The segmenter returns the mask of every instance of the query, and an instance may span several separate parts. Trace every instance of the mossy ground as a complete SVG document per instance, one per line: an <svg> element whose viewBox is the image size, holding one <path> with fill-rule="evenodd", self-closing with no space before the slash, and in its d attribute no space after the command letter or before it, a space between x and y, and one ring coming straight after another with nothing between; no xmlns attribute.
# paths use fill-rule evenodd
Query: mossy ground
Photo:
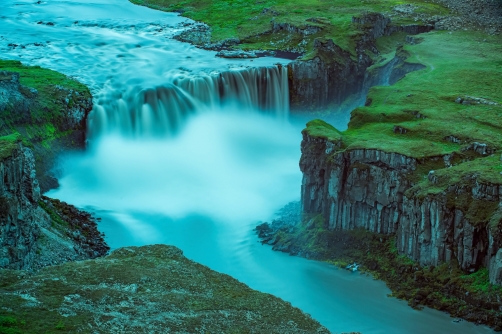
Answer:
<svg viewBox="0 0 502 334"><path fill-rule="evenodd" d="M224 0L220 1L204 0L187 0L183 1L167 0L129 0L133 3L165 11L176 11L181 12L183 16L206 23L212 28L212 41L219 41L231 38L239 38L243 43L242 47L249 49L282 50L289 50L295 47L301 42L305 43L305 49L311 50L314 39L326 40L331 39L338 45L351 53L355 54L355 44L362 33L361 29L352 23L352 17L370 12L391 13L395 5L402 5L403 1L389 0L375 0L371 1L349 0L336 1L330 0L297 0L293 1L279 0L250 1L242 0ZM439 15L448 13L448 9L430 2L413 0L407 2L417 6L413 14ZM285 33L287 32L271 34L272 22L280 24L286 23L302 30L313 26L317 31L308 35ZM394 17L393 22L399 24L421 23L410 17L402 15Z"/></svg>
<svg viewBox="0 0 502 334"><path fill-rule="evenodd" d="M13 150L17 148L18 147L17 142L18 144L21 140L21 136L17 133L16 133L9 135L0 137L0 160L1 160L10 156L11 156Z"/></svg>
<svg viewBox="0 0 502 334"><path fill-rule="evenodd" d="M362 229L347 231L337 231L325 229L323 217L319 215L309 219L307 218L293 229L285 228L276 232L274 249L305 257L329 262L342 268L355 262L361 265L362 271L370 273L374 278L384 280L392 291L392 296L406 300L413 307L427 306L450 313L452 317L460 317L474 322L487 324L498 329L502 330L502 314L500 310L500 300L502 296L502 287L496 286L489 283L488 271L485 267L472 274L465 274L455 263L445 263L437 267L422 267L407 257L398 253L393 236L372 233Z"/></svg>
<svg viewBox="0 0 502 334"><path fill-rule="evenodd" d="M20 271L0 270L0 296L2 300L0 311L0 325L12 329L11 333L53 333L66 332L143 333L157 332L182 333L329 333L319 323L289 304L271 295L255 291L227 275L221 274L185 258L179 250L171 246L155 245L138 248L132 247L116 250L108 257L44 268L36 274L29 276Z"/></svg>
<svg viewBox="0 0 502 334"><path fill-rule="evenodd" d="M422 35L423 42L416 45L406 45L402 48L410 55L406 62L424 64L428 68L407 74L405 78L390 86L372 87L368 96L369 106L359 108L353 111L349 127L344 136L348 148L375 147L417 158L442 155L460 151L467 143L477 142L484 143L495 150L501 147L502 101L502 64L500 58L502 50L502 36L490 36L476 32L452 32L438 31ZM455 102L457 98L467 96L481 98L498 104L477 104L474 100L468 105ZM460 139L460 144L451 143L444 138L451 136ZM399 134L394 131L395 125L407 129L405 134Z"/></svg>

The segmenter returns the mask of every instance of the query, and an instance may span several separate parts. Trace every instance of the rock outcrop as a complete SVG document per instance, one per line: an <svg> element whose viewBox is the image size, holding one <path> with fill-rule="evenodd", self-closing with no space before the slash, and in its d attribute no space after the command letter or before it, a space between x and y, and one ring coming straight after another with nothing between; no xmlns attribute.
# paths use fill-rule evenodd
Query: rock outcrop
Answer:
<svg viewBox="0 0 502 334"><path fill-rule="evenodd" d="M422 195L417 192L410 176L421 162L401 154L390 153L375 149L357 149L341 150L342 142L313 136L304 131L300 167L303 173L302 192L302 208L304 213L321 213L330 229L345 230L363 228L371 232L396 235L398 251L425 266L431 265L436 266L449 261L457 261L464 271L472 272L483 266L488 267L490 274L490 281L494 284L502 285L502 270L501 227L498 214L490 215L502 206L502 185L486 184L476 179L471 180L460 185L452 185L446 191L435 194ZM433 172L428 177L433 181Z"/></svg>
<svg viewBox="0 0 502 334"><path fill-rule="evenodd" d="M211 270L186 258L178 248L164 245L143 246L117 249L109 256L93 260L67 263L63 265L45 268L36 274L28 276L24 272L4 270L0 272L1 298L5 307L0 308L0 315L17 321L18 327L23 332L42 332L51 331L55 328L71 332L130 333L322 333L330 332L308 315L276 297L253 290L229 276Z"/></svg>
<svg viewBox="0 0 502 334"><path fill-rule="evenodd" d="M15 130L26 138L31 144L31 148L34 154L40 188L42 193L57 187L57 174L54 169L59 154L64 151L84 148L87 116L92 108L92 98L87 88L61 74L45 69L23 66L18 62L1 60L0 65L0 136L10 134ZM30 80L30 86L23 85L22 80Z"/></svg>
<svg viewBox="0 0 502 334"><path fill-rule="evenodd" d="M71 260L80 260L105 255L109 249L97 229L95 223L89 215L61 202L41 197L35 170L35 159L30 149L23 147L17 139L11 138L7 140L0 138L0 205L0 268L35 270L48 265L58 264Z"/></svg>
<svg viewBox="0 0 502 334"><path fill-rule="evenodd" d="M352 23L361 29L361 36L356 43L356 54L352 54L338 46L331 40L324 42L315 39L313 52L317 55L311 60L297 60L288 65L291 103L291 109L301 111L322 109L328 106L341 106L350 95L357 95L348 110L364 103L365 97L370 87L375 85L392 84L410 72L424 67L423 65L405 63L406 56L401 55L398 49L395 58L383 66L378 67L371 71L366 71L370 66L374 65L374 61L370 54L378 55L379 51L375 43L376 39L399 32L404 32L410 35L414 35L430 31L435 27L431 25L418 25L394 26L388 17L377 13L373 13L354 18Z"/></svg>

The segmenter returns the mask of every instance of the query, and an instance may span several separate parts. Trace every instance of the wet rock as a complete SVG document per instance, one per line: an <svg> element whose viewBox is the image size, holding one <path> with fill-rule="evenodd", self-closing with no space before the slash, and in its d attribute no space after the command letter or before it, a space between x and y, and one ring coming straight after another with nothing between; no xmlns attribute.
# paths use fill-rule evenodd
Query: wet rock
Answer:
<svg viewBox="0 0 502 334"><path fill-rule="evenodd" d="M216 55L216 57L227 58L257 58L257 55L253 52L248 52L241 50L220 50Z"/></svg>

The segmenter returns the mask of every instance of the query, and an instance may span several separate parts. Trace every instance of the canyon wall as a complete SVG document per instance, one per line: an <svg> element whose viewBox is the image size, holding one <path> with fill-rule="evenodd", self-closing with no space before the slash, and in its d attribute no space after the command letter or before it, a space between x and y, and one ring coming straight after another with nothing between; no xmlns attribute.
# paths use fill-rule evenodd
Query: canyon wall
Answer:
<svg viewBox="0 0 502 334"><path fill-rule="evenodd" d="M398 32L404 32L410 35L415 35L433 30L435 26L414 24L403 26L392 25L390 19L379 13L372 13L353 19L353 24L362 32L356 43L354 54L342 49L331 40L323 42L316 39L314 43L314 50L315 56L309 60L297 60L288 65L291 106L292 111L309 111L335 107L341 105L349 96L354 95L354 102L356 106L362 104L370 87L375 85L392 84L401 78L407 73L425 67L419 64L409 64L405 63L406 56L397 51L394 59L382 66L376 68L372 71L366 70L375 63L370 54L377 56L379 52L375 43L376 39ZM414 41L411 37L410 42Z"/></svg>
<svg viewBox="0 0 502 334"><path fill-rule="evenodd" d="M22 66L19 62L11 61L3 61L0 66L0 136L17 132L23 135L30 143L30 147L34 154L40 189L43 193L58 186L57 180L58 174L55 168L57 164L57 158L63 152L76 149L83 149L85 145L85 140L87 117L92 108L92 98L89 91L86 87L71 80L61 74L36 67ZM23 80L29 80L36 77L29 84L38 88L22 85ZM3 66L12 70L2 70ZM42 80L38 78L47 78L47 80Z"/></svg>
<svg viewBox="0 0 502 334"><path fill-rule="evenodd" d="M352 230L358 228L363 228L371 232L396 235L397 250L424 266L435 266L448 261L456 261L465 272L473 272L483 265L489 269L491 283L502 285L502 234L499 222L472 222L465 213L473 208L452 203L451 198L466 197L466 202L480 206L476 210L486 210L502 206L502 185L488 184L475 180L467 185L452 185L447 190L433 195L420 196L412 192L414 183L410 177L420 162L415 159L396 153L390 153L374 149L357 149L341 150L343 142L312 136L304 130L300 166L303 173L302 190L302 211L308 214L322 214L328 227L337 230ZM432 172L428 181L433 185L434 177ZM498 215L493 215L491 220L497 219Z"/></svg>
<svg viewBox="0 0 502 334"><path fill-rule="evenodd" d="M32 151L15 140L0 140L0 268L33 270L50 265L62 263L71 260L79 260L97 257L106 254L108 249L89 214L79 211L73 207L61 202L42 197L35 170L35 161Z"/></svg>
<svg viewBox="0 0 502 334"><path fill-rule="evenodd" d="M34 173L34 160L32 152L16 143L9 156L0 161L0 267L14 269L29 268L33 262L36 255L36 249L35 245L41 233L40 226L50 225L50 217L36 204L40 199L40 189Z"/></svg>

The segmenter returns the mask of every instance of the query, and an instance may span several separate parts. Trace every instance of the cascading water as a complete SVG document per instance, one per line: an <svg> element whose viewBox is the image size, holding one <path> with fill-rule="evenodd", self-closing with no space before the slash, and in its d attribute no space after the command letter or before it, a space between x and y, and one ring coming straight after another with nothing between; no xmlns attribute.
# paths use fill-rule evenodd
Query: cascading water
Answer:
<svg viewBox="0 0 502 334"><path fill-rule="evenodd" d="M410 309L404 302L384 297L390 292L382 282L336 269L329 265L274 252L258 243L252 230L259 220L270 220L278 209L290 201L299 200L301 180L298 164L301 126L282 121L287 117L288 92L285 60L266 58L228 60L215 57L216 52L202 50L169 38L183 27L184 17L132 5L126 0L53 0L49 1L3 0L2 4L0 48L3 57L50 68L75 77L90 87L96 99L96 106L91 116L92 141L85 153L67 156L60 181L61 187L47 194L96 213L102 220L99 225L111 247L164 243L180 247L188 258L235 277L253 288L279 296L310 314L333 332L396 333L488 333L486 329L465 323L453 324L447 315L426 309L421 312ZM280 60L282 67L271 66Z"/></svg>
<svg viewBox="0 0 502 334"><path fill-rule="evenodd" d="M256 110L265 113L274 115L278 119L286 120L289 108L289 98L287 76L287 69L284 65L231 70L218 73L194 76L186 72L180 72L166 79L169 83L151 88L143 89L139 87L128 88L124 93L114 91L102 93L89 118L90 138L110 133L118 133L130 137L159 136L175 134L190 115L210 110L219 110L234 106L242 112L252 112Z"/></svg>

